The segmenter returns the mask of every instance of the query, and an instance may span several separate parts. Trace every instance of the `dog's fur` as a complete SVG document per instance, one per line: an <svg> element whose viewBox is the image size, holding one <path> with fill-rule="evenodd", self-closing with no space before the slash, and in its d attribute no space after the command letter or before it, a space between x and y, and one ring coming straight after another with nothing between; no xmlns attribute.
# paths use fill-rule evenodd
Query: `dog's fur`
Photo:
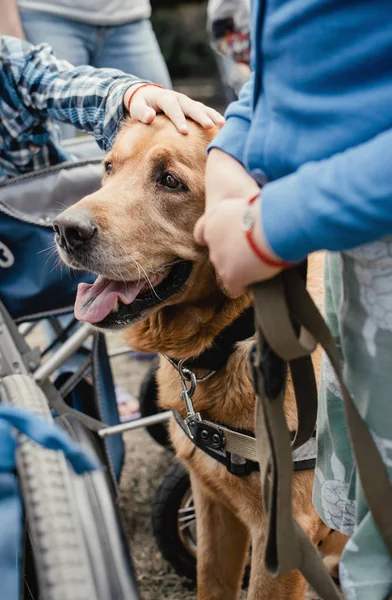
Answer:
<svg viewBox="0 0 392 600"><path fill-rule="evenodd" d="M99 230L87 257L82 261L63 252L62 256L72 266L79 266L113 279L135 280L140 272L151 277L178 258L191 260L194 264L191 276L182 290L151 310L127 331L127 339L131 346L142 351L164 353L176 359L185 359L196 356L210 346L214 337L235 319L250 303L250 297L229 298L217 280L205 249L198 247L193 238L193 227L204 208L204 175L206 146L215 132L207 132L189 121L189 136L180 135L166 118L158 117L150 127L129 122L124 124L106 161L112 162L112 171L104 179L102 188L67 211L89 210ZM258 473L241 478L229 474L223 466L195 447L173 420L169 430L178 457L189 467L197 516L198 572L198 600L233 600L238 597L250 541L252 545L252 562L248 599L253 600L299 600L304 598L306 583L297 571L273 580L264 570L265 517ZM194 398L195 409L211 420L221 422L230 427L254 430L255 397L248 365L249 342L240 342L225 367L205 382L198 384ZM313 471L294 473L293 502L295 517L316 545L325 541L331 531L321 522L312 505ZM158 375L159 397L162 408L179 410L185 417L178 373L165 359L161 359ZM322 254L310 258L308 276L309 288L319 305L322 301ZM171 172L185 184L186 190L173 192L162 187L159 181L163 172ZM289 429L296 428L296 413L292 387L288 380L285 408ZM317 375L320 367L320 357L317 353L314 361Z"/></svg>

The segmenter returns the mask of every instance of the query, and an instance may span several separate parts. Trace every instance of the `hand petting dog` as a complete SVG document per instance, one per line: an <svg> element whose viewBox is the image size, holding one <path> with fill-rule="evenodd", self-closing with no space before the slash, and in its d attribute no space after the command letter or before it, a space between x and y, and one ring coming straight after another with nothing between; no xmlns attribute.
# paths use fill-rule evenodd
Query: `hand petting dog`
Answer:
<svg viewBox="0 0 392 600"><path fill-rule="evenodd" d="M223 116L215 110L197 101L192 100L185 95L174 91L165 89L158 85L149 83L139 83L130 86L124 95L124 104L132 119L136 121L140 121L146 124L150 124L154 119L158 113L164 113L174 124L180 133L188 134L188 127L186 121L187 116L206 129L210 129L215 125L222 125L225 120Z"/></svg>

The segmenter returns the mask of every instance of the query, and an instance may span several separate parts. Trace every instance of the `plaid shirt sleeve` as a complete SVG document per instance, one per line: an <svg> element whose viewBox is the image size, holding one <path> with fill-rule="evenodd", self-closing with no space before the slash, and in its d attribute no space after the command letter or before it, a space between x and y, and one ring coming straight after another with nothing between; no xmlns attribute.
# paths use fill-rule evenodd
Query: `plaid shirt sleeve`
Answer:
<svg viewBox="0 0 392 600"><path fill-rule="evenodd" d="M19 118L24 120L24 126L29 118L44 120L48 118L73 124L77 128L93 133L99 145L105 150L110 148L124 115L123 96L129 86L142 80L114 69L96 69L90 66L74 67L69 63L55 58L49 46L44 44L33 46L19 39L6 36L0 36L0 64L2 87L1 95L11 96L13 107L20 105L20 113ZM13 137L18 135L18 118L13 118Z"/></svg>

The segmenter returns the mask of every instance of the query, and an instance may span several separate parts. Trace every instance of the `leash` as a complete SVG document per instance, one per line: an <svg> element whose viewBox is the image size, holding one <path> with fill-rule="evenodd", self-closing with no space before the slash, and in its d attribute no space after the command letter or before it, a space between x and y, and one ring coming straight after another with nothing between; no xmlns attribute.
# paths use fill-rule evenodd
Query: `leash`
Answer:
<svg viewBox="0 0 392 600"><path fill-rule="evenodd" d="M343 381L338 352L330 331L306 289L306 284L296 269L288 269L272 279L253 286L256 320L258 347L253 359L253 365L257 394L256 417L256 436L262 488L267 516L267 541L264 560L266 569L272 576L279 576L297 568L323 600L340 600L340 595L322 561L317 549L294 519L292 511L292 444L283 409L284 395L284 386L276 384L273 376L276 371L285 372L288 362L292 373L298 413L298 431L293 444L299 443L309 435L317 410L317 391L312 384L309 390L303 382L312 380L310 357L318 342L323 347L334 369L341 388L345 414L357 467L366 500L381 537L392 557L392 512L387 508L392 506L392 487L385 467L372 436L357 409Z"/></svg>

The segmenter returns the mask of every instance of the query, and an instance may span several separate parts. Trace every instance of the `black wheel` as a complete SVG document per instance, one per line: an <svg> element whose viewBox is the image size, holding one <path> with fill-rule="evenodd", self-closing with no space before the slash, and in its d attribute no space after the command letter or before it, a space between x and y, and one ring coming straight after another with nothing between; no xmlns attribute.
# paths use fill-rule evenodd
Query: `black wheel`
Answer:
<svg viewBox="0 0 392 600"><path fill-rule="evenodd" d="M174 462L167 471L156 493L152 508L153 531L161 554L172 566L178 575L187 577L191 582L196 582L196 563L197 549L196 526L196 516L189 475L184 466L179 462ZM244 572L243 587L247 587L249 583L250 569L250 554L249 561Z"/></svg>
<svg viewBox="0 0 392 600"><path fill-rule="evenodd" d="M158 391L156 378L156 374L158 366L158 360L154 360L141 385L139 396L139 400L141 417L145 417L155 415L161 412L158 403ZM146 428L151 437L159 444L164 447L169 448L171 447L168 431L167 423L161 423Z"/></svg>
<svg viewBox="0 0 392 600"><path fill-rule="evenodd" d="M156 493L152 508L153 531L161 554L173 567L176 572L194 582L196 581L196 520L189 475L184 466L178 462L174 462L166 473Z"/></svg>

